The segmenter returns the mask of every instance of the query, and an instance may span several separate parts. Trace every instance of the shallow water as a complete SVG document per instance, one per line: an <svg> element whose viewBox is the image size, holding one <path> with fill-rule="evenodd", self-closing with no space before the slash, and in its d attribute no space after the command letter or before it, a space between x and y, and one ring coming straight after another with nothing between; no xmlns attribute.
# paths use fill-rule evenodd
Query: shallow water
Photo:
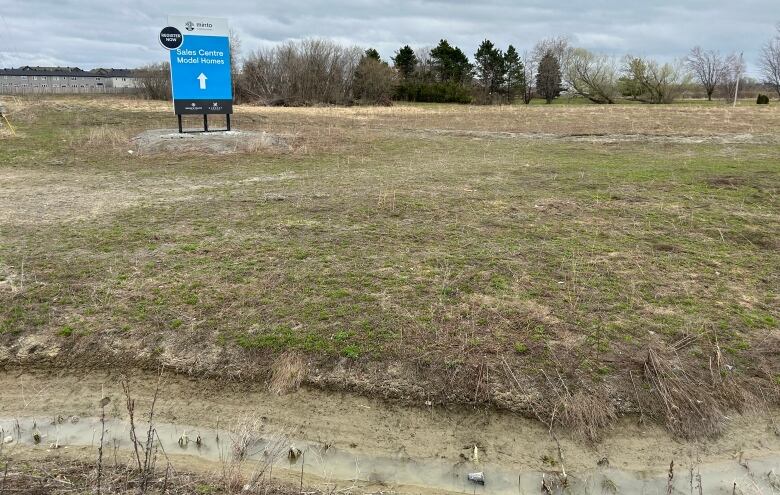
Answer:
<svg viewBox="0 0 780 495"><path fill-rule="evenodd" d="M300 439L286 438L273 469L300 473L302 468L308 479L316 478L324 482L352 482L393 487L404 486L419 492L442 491L503 495L507 494L540 493L543 476L553 488L559 478L555 472L548 473L532 470L521 470L511 465L462 459L456 462L445 458L414 459L406 455L388 456L354 452ZM762 458L710 463L694 466L676 466L672 485L674 494L730 494L734 493L765 494L780 493L780 452ZM75 423L69 418L24 417L0 419L3 438L11 437L12 441L1 446L6 451L19 444L34 445L36 432L40 439L39 448L62 448L68 446L88 446L96 449L100 441L100 419L92 417L79 418ZM668 472L623 470L604 466L568 474L568 487L552 489L554 493L586 494L618 493L668 494ZM191 456L216 463L233 455L236 434L228 431L168 423L156 423L155 428L162 448L168 456ZM105 448L109 453L114 449L130 449L129 424L119 420L106 420ZM270 441L279 444L279 434L260 431L249 444L247 463L264 460ZM485 485L479 485L467 480L468 472L484 471ZM296 461L287 460L286 452L290 443L303 453ZM138 423L137 435L144 439L149 424Z"/></svg>

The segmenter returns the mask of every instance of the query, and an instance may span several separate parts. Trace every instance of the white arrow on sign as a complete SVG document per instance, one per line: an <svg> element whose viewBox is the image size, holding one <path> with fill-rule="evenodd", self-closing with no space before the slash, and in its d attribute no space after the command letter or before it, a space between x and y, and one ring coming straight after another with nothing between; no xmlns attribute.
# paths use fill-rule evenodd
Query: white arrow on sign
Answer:
<svg viewBox="0 0 780 495"><path fill-rule="evenodd" d="M198 79L200 84L199 87L202 91L206 89L206 85L207 75L206 77L204 73L202 73L196 78Z"/></svg>

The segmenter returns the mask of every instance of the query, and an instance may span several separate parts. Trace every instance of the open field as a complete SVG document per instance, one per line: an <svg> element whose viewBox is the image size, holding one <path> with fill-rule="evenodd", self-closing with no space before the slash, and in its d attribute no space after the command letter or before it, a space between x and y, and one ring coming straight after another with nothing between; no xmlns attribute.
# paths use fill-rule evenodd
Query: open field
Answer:
<svg viewBox="0 0 780 495"><path fill-rule="evenodd" d="M280 390L304 384L414 402L491 404L571 428L594 439L623 412L653 418L683 437L719 434L731 409L762 411L778 402L780 386L780 112L777 106L576 106L488 107L431 105L384 108L238 108L234 125L243 130L264 130L287 138L291 151L257 151L228 155L139 153L129 138L147 129L171 128L176 124L168 104L129 100L63 98L7 101L18 135L0 133L0 363L42 367L154 367L160 363L184 373L242 380L267 379Z"/></svg>

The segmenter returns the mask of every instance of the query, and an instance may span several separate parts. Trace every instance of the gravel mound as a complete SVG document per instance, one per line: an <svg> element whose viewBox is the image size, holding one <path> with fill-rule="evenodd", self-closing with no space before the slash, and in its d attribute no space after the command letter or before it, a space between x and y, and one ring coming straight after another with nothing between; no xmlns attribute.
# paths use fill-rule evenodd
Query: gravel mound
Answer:
<svg viewBox="0 0 780 495"><path fill-rule="evenodd" d="M166 129L159 129L146 131L133 138L132 142L136 151L140 154L175 153L223 154L268 151L284 152L290 150L290 146L283 137L264 132L244 131L224 131L189 133L180 133Z"/></svg>

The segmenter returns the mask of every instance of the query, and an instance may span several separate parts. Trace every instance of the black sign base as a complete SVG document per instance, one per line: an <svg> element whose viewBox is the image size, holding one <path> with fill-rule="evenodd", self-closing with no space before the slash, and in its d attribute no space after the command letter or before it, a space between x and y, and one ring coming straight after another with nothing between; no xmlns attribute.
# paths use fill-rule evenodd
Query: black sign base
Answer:
<svg viewBox="0 0 780 495"><path fill-rule="evenodd" d="M208 114L203 113L203 124L204 128L203 131L186 131L189 132L209 132L208 119ZM178 127L179 133L184 133L182 121L182 114L177 113ZM225 114L226 122L226 127L225 131L231 131L231 114L227 113L229 114ZM221 131L223 129L217 129L217 131Z"/></svg>
<svg viewBox="0 0 780 495"><path fill-rule="evenodd" d="M184 115L217 114L232 114L232 99L216 100L211 99L207 100L199 99L193 100L174 100L174 109L176 114Z"/></svg>

